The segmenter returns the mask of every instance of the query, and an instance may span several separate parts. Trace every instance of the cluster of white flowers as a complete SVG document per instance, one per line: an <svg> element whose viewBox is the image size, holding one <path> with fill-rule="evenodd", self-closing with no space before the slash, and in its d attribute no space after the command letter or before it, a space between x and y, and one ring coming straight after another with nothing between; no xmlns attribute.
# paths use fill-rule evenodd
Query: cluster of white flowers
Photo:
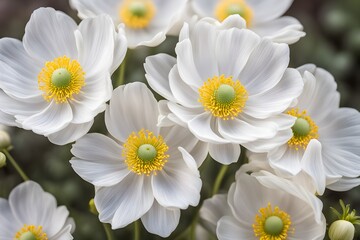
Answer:
<svg viewBox="0 0 360 240"><path fill-rule="evenodd" d="M330 73L311 64L289 69L290 56L288 44L296 42L305 35L299 22L295 18L282 16L292 4L292 0L132 0L70 0L71 5L83 20L79 25L65 14L50 8L40 8L33 13L26 27L23 41L7 38L0 39L0 124L19 127L45 136L54 144L63 145L76 141L72 148L71 166L78 175L95 187L95 203L101 223L110 223L113 229L123 228L139 218L148 232L167 237L176 229L180 218L180 210L199 205L202 183L198 169L209 154L217 162L227 165L238 161L243 148L250 161L240 168L227 194L218 194L205 201L199 213L205 228L220 239L265 240L280 240L293 239L322 240L326 232L326 220L322 212L322 203L316 195L322 195L327 188L337 191L346 191L360 185L360 115L357 110L339 107L340 95L336 89L336 82ZM56 208L56 200L33 182L26 182L15 188L7 201L0 198L0 238L22 240L73 239L74 224L64 207ZM145 84L138 82L122 85L113 90L111 76L124 59L127 49L142 46L156 46L163 42L167 34L180 35L175 49L176 57L161 53L147 58L144 65L147 81L151 88L165 99L158 102ZM105 110L105 125L110 135L88 132L94 121L94 117Z"/></svg>

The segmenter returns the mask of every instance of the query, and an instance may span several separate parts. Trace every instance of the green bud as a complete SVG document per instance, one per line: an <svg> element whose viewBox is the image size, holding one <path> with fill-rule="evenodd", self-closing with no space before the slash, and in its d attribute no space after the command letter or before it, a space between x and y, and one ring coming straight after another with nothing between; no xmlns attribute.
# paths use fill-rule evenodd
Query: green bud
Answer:
<svg viewBox="0 0 360 240"><path fill-rule="evenodd" d="M93 197L89 202L89 211L95 215L98 215L99 214L96 208L95 203Z"/></svg>
<svg viewBox="0 0 360 240"><path fill-rule="evenodd" d="M353 224L348 221L344 220L338 220L334 222L330 225L329 232L328 232L330 240L353 240L355 232L355 228Z"/></svg>
<svg viewBox="0 0 360 240"><path fill-rule="evenodd" d="M8 149L6 148L10 147L11 143L11 139L8 133L4 131L0 130L0 150L3 149Z"/></svg>
<svg viewBox="0 0 360 240"><path fill-rule="evenodd" d="M5 166L6 166L6 158L5 153L4 155L1 151L0 154L0 168L1 168Z"/></svg>

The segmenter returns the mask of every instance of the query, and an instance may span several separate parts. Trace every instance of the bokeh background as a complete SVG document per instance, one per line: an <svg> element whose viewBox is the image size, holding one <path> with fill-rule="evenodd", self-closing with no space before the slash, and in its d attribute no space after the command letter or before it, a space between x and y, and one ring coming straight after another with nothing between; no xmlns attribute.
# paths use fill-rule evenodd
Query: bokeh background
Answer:
<svg viewBox="0 0 360 240"><path fill-rule="evenodd" d="M291 46L291 67L297 67L306 63L313 63L328 70L335 76L341 96L341 106L360 109L360 0L295 0L292 6L286 15L295 16L303 25L307 35L297 43ZM93 196L94 192L93 187L75 174L69 164L71 144L64 146L54 146L46 138L24 130L12 128L7 130L11 134L13 147L12 154L32 180L39 182L45 190L53 194L57 199L59 205L66 205L70 210L71 215L76 221L76 230L73 238L80 240L97 240L106 239L102 226L94 215L88 211L88 202ZM24 33L24 28L32 13L36 8L48 6L65 12L79 22L75 11L70 8L67 0L0 0L0 38L9 37L21 39ZM129 52L126 73L126 82L139 81L145 81L144 72L142 65L146 56L162 52L166 52L174 55L174 47L177 41L176 37L170 37L157 48L140 48ZM338 198L342 199L360 212L360 186L348 192L338 193L327 190L325 195L321 198L324 203L324 212L329 221L333 217L329 210L330 205L338 207ZM202 200L211 196L211 191L215 177L221 166L213 161L207 161L200 169L203 181ZM4 168L0 169L0 197L8 198L9 191L22 181L10 164ZM181 239L177 238L191 223L198 209L192 207L182 212L179 227L168 239ZM240 162L231 165L220 191L226 192L234 178L234 173L240 167ZM133 224L125 228L114 231L117 239L132 239ZM97 118L91 132L106 132L102 113ZM160 239L162 238L149 234L141 227L142 239ZM118 73L116 71L113 77L116 78Z"/></svg>

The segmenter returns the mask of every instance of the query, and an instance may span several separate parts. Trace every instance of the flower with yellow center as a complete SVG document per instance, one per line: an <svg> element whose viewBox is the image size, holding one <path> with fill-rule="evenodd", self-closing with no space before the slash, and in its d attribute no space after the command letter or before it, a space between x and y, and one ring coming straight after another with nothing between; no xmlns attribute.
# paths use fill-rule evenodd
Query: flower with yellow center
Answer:
<svg viewBox="0 0 360 240"><path fill-rule="evenodd" d="M253 225L254 235L261 240L285 240L288 238L288 234L294 232L294 229L290 229L291 223L291 219L289 215L285 212L280 209L276 205L273 209L270 203L268 203L267 207L261 208L259 209L258 213L255 217L254 223Z"/></svg>
<svg viewBox="0 0 360 240"><path fill-rule="evenodd" d="M235 177L235 183L232 184L226 197L219 197L219 195L205 201L200 212L200 217L210 223L210 230L215 231L219 240L232 240L245 239L268 240L308 239L315 240L323 240L326 232L326 220L322 213L322 202L312 193L308 191L300 185L274 175L266 171L262 171L249 175L240 168Z"/></svg>
<svg viewBox="0 0 360 240"><path fill-rule="evenodd" d="M168 147L161 136L156 136L150 131L146 131L143 129L137 133L133 132L128 138L124 144L122 154L129 169L135 173L139 175L143 174L149 176L152 174L156 175L158 171L162 170L169 157L166 153L168 149Z"/></svg>
<svg viewBox="0 0 360 240"><path fill-rule="evenodd" d="M74 141L88 132L92 125L95 116L105 110L107 101L111 98L112 88L111 75L120 64L125 55L127 48L126 39L120 28L117 33L110 17L103 15L82 21L78 26L74 20L62 12L56 11L51 8L40 8L35 10L26 26L23 42L9 38L0 39L0 68L2 69L0 85L0 120L10 125L14 125L47 137L53 144L64 145Z"/></svg>
<svg viewBox="0 0 360 240"><path fill-rule="evenodd" d="M312 139L317 139L319 138L318 131L318 127L315 123L307 114L306 110L300 111L296 108L288 111L287 114L288 114L297 118L293 126L292 125L293 136L288 142L289 147L294 149L297 150L301 149L305 150L307 146Z"/></svg>
<svg viewBox="0 0 360 240"><path fill-rule="evenodd" d="M215 14L214 14L219 21L221 21L225 20L228 16L236 14L240 15L241 17L245 19L247 27L251 26L251 22L253 17L253 13L251 7L248 6L245 0L220 0L215 8Z"/></svg>
<svg viewBox="0 0 360 240"><path fill-rule="evenodd" d="M199 141L185 128L178 125L164 127L158 126L159 109L160 105L145 84L138 82L119 86L114 91L108 107L105 112L105 123L109 132L116 140L102 134L92 133L88 134L76 141L71 151L74 156L70 162L74 170L82 178L96 186L96 191L94 200L99 216L100 222L111 223L113 229L122 228L140 218L147 231L167 238L178 224L180 216L180 209L186 209L189 205L196 206L200 199L201 180L197 166L207 157L207 145ZM191 155L194 151L197 155L197 164Z"/></svg>
<svg viewBox="0 0 360 240"><path fill-rule="evenodd" d="M18 231L15 235L14 240L48 240L47 234L44 232L43 231L42 226L27 225L25 224L23 228Z"/></svg>
<svg viewBox="0 0 360 240"><path fill-rule="evenodd" d="M85 84L85 73L82 68L80 64L77 60L72 60L65 56L54 59L53 61L45 63L45 67L43 68L38 76L38 81L39 89L45 93L43 95L45 100L50 101L54 99L56 103L63 103L69 100L73 99L73 95L79 93L81 89Z"/></svg>
<svg viewBox="0 0 360 240"><path fill-rule="evenodd" d="M139 29L146 28L154 17L156 13L156 9L154 3L150 0L125 0L120 7L119 14L122 21L127 27L135 29Z"/></svg>
<svg viewBox="0 0 360 240"><path fill-rule="evenodd" d="M0 219L0 239L19 240L45 240L58 239L69 240L73 239L72 234L75 229L75 225L73 219L69 217L68 218L69 212L65 206L61 206L57 207L56 200L52 195L44 191L38 183L31 181L26 181L15 187L10 193L8 200L0 198L0 206L1 210Z"/></svg>
<svg viewBox="0 0 360 240"><path fill-rule="evenodd" d="M208 79L199 90L200 97L199 102L203 105L206 110L211 112L214 117L218 117L226 120L233 119L242 111L245 106L248 94L245 88L239 80L233 81L232 77L226 77L222 74L220 77L216 76L211 79Z"/></svg>

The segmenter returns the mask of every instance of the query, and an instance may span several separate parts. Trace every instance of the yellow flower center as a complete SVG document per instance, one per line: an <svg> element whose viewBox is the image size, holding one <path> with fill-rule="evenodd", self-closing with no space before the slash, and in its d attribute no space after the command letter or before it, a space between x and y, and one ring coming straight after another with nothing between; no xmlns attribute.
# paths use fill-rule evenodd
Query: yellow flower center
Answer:
<svg viewBox="0 0 360 240"><path fill-rule="evenodd" d="M288 141L288 146L295 149L296 150L302 149L306 149L307 146L312 139L318 139L319 135L318 134L318 127L315 123L311 118L311 117L307 115L306 111L304 111L300 112L299 109L295 108L288 111L287 114L288 114L297 118L292 128L293 133L293 137Z"/></svg>
<svg viewBox="0 0 360 240"><path fill-rule="evenodd" d="M256 237L260 240L286 240L289 233L293 233L295 230L293 227L291 230L291 222L290 215L283 211L277 206L273 209L270 203L268 203L267 207L261 208L259 210L257 216L256 214L253 226L253 230Z"/></svg>
<svg viewBox="0 0 360 240"><path fill-rule="evenodd" d="M246 20L246 23L248 27L251 25L252 20L253 16L252 9L246 4L245 0L220 0L216 7L215 8L215 17L220 21L222 21L231 15L237 14L239 15Z"/></svg>
<svg viewBox="0 0 360 240"><path fill-rule="evenodd" d="M81 89L85 84L85 73L82 68L78 61L71 59L65 56L56 58L52 61L46 62L44 67L41 71L38 76L38 85L39 89L43 91L43 96L45 100L50 101L54 99L56 103L62 103L66 102L70 99L73 99L73 95L79 93Z"/></svg>
<svg viewBox="0 0 360 240"><path fill-rule="evenodd" d="M204 107L206 111L210 111L215 117L219 117L225 120L232 119L242 112L248 98L248 94L245 88L239 80L233 81L231 76L227 77L221 75L220 77L216 76L211 79L209 78L198 91L200 96L199 101Z"/></svg>
<svg viewBox="0 0 360 240"><path fill-rule="evenodd" d="M47 234L42 230L42 226L27 225L25 224L15 235L14 240L48 240Z"/></svg>
<svg viewBox="0 0 360 240"><path fill-rule="evenodd" d="M123 146L122 156L125 158L125 162L130 170L139 175L146 175L148 176L152 174L156 175L156 172L161 170L167 161L170 156L165 153L168 151L168 147L164 141L161 135L157 136L154 136L153 132L143 129L137 133L132 132L126 141Z"/></svg>
<svg viewBox="0 0 360 240"><path fill-rule="evenodd" d="M144 28L148 26L155 15L156 11L155 5L153 4L152 0L124 0L123 4L120 7L119 13L121 20L127 27L136 29L140 29Z"/></svg>

